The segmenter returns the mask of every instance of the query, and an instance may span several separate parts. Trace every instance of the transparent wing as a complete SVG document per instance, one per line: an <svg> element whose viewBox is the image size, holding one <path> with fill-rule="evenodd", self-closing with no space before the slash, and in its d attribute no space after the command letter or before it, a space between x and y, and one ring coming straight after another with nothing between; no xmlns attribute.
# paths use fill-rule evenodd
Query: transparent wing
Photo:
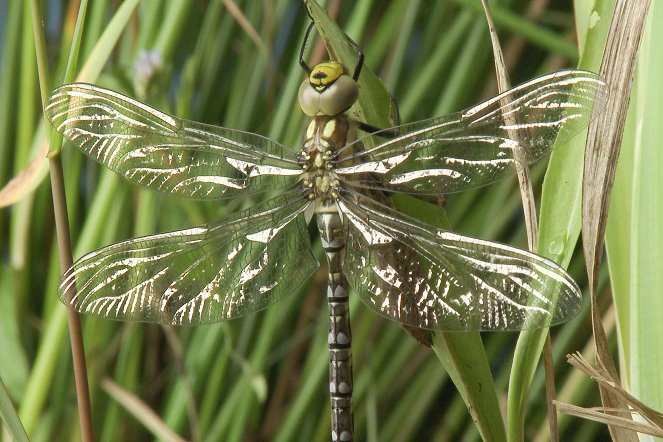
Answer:
<svg viewBox="0 0 663 442"><path fill-rule="evenodd" d="M512 247L459 235L427 226L358 194L346 192L339 202L339 207L349 227L348 249L344 266L350 284L369 307L390 319L409 326L437 331L493 331L545 327L568 320L578 312L582 304L581 292L570 276L555 263L537 255Z"/></svg>
<svg viewBox="0 0 663 442"><path fill-rule="evenodd" d="M298 193L278 197L228 217L215 224L179 231L133 239L99 249L82 257L64 274L59 290L60 298L77 311L119 320L129 320L182 325L213 323L242 316L265 308L291 293L305 281L319 265L310 250L309 236L303 212L310 202Z"/></svg>
<svg viewBox="0 0 663 442"><path fill-rule="evenodd" d="M607 99L607 86L598 75L586 71L566 70L537 78L465 111L445 116L404 125L398 128L400 135L386 141L378 133L362 137L358 142L374 147L338 160L340 165L353 164L334 170L350 183L358 186L421 194L453 193L485 185L501 179L512 172L515 163L532 163L552 150L555 145L563 144L587 126L592 117L592 108L602 109Z"/></svg>
<svg viewBox="0 0 663 442"><path fill-rule="evenodd" d="M92 85L77 83L62 86L53 91L45 108L45 113L56 129L86 154L133 183L154 190L196 199L216 199L234 196L240 192L244 195L287 187L295 181L294 177L301 173L295 154L280 144L260 135L178 119L118 93Z"/></svg>

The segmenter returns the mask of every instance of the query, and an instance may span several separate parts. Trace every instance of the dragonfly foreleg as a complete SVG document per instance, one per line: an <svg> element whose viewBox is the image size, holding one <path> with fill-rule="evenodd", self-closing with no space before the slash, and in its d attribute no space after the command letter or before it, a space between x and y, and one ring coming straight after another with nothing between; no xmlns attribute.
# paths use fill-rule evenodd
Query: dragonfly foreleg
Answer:
<svg viewBox="0 0 663 442"><path fill-rule="evenodd" d="M398 129L394 128L383 129L368 124L363 122L357 122L357 128L362 131L367 133L372 134L388 139L394 138L399 135Z"/></svg>

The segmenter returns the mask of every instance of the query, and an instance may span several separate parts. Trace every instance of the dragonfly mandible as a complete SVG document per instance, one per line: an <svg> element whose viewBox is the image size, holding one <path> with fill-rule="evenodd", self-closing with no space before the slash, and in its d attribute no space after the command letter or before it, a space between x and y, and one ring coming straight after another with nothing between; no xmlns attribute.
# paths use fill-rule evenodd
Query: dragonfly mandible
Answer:
<svg viewBox="0 0 663 442"><path fill-rule="evenodd" d="M208 324L237 318L263 309L292 293L307 280L319 265L311 250L307 225L315 215L328 265L330 388L332 407L332 440L348 441L353 439L351 337L347 296L352 290L374 311L405 326L432 331L498 331L550 326L571 319L582 306L581 292L571 277L554 262L523 250L434 228L387 207L385 194L396 192L426 195L456 192L487 185L510 174L518 162L532 163L582 130L591 118L593 104L606 101L606 85L596 74L577 70L560 71L535 79L464 111L383 130L352 120L346 113L358 97L363 54L357 46L358 61L352 72L336 61L309 67L300 54L300 63L308 75L298 92L302 109L310 118L301 148L294 150L261 135L179 119L118 93L89 84L67 84L54 90L44 111L56 129L83 152L131 182L148 189L192 199L217 200L277 191L281 194L211 224L128 240L85 254L63 276L59 290L61 301L80 312L115 319L179 325ZM353 142L347 142L348 129L354 124L368 133Z"/></svg>

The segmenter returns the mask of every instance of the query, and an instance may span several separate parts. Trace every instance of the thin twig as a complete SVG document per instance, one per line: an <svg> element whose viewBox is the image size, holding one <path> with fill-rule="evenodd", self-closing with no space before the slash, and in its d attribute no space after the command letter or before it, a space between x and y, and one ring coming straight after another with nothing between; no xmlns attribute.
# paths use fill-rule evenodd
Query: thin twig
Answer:
<svg viewBox="0 0 663 442"><path fill-rule="evenodd" d="M67 309L69 329L78 405L81 428L81 437L84 442L94 442L94 435L92 425L92 418L85 357L80 318L79 314L73 310ZM69 224L64 187L64 182L60 155L50 157L49 163L58 245L61 273L63 273L73 264L70 237Z"/></svg>
<svg viewBox="0 0 663 442"><path fill-rule="evenodd" d="M82 441L87 442L94 441L90 400L84 349L80 319L79 315L72 310L68 309L68 319L76 388ZM60 262L60 270L63 274L73 263L69 230L69 224L64 186L64 181L60 154L56 154L49 158L49 163L58 247ZM37 62L41 91L42 104L46 101L47 89L49 85L48 72L46 64L46 47L38 1L31 0L30 4L31 8ZM82 2L81 8L85 8L86 2Z"/></svg>

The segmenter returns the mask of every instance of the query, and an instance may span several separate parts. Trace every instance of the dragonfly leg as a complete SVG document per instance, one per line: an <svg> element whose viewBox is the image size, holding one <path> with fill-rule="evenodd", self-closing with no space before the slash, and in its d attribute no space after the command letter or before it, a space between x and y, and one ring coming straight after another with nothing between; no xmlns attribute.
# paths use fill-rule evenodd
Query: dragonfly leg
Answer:
<svg viewBox="0 0 663 442"><path fill-rule="evenodd" d="M357 122L357 128L367 133L376 135L388 139L395 138L399 133L397 129L395 128L384 129L373 126L363 122Z"/></svg>
<svg viewBox="0 0 663 442"><path fill-rule="evenodd" d="M355 41L346 35L347 38L350 44L354 47L357 52L357 63L354 70L352 78L353 78L355 82L358 82L361 71L363 66L364 58L364 52Z"/></svg>
<svg viewBox="0 0 663 442"><path fill-rule="evenodd" d="M316 22L311 21L306 31L304 39L300 50L299 59L299 64L308 75L310 75L313 69L308 65L304 59L304 53L308 39L313 28Z"/></svg>
<svg viewBox="0 0 663 442"><path fill-rule="evenodd" d="M352 77L356 83L358 80L363 66L364 60L364 53L357 43L348 36L346 35L347 38L352 47L356 50L357 54L357 62L353 71ZM315 24L314 20L311 17L311 21L312 20L307 29L305 35L301 48L300 47L299 63L306 73L309 74L311 73L312 69L306 62L304 59L304 51L311 32Z"/></svg>

